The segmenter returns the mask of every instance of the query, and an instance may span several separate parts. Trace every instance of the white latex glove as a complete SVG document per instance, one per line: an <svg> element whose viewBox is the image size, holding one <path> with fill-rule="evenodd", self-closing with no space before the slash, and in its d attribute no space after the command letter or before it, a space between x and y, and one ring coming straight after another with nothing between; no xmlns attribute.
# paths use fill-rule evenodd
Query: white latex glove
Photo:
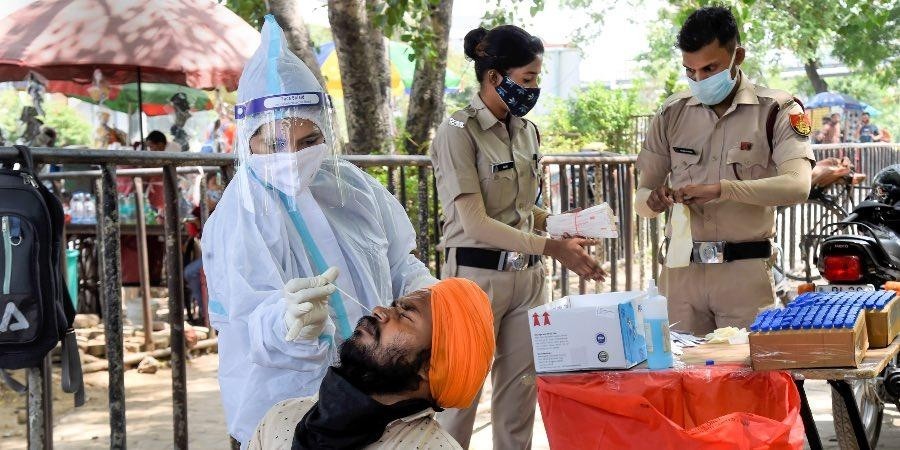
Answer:
<svg viewBox="0 0 900 450"><path fill-rule="evenodd" d="M288 281L283 289L285 302L284 323L287 330L286 341L317 339L323 331L328 315L328 298L336 289L334 283L339 273L338 268L332 266L322 274L316 277L308 278L296 278Z"/></svg>

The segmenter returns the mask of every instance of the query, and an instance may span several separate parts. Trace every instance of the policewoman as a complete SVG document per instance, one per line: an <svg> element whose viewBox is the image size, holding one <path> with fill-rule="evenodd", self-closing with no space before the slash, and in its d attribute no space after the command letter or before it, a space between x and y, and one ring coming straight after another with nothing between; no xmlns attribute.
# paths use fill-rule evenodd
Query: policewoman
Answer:
<svg viewBox="0 0 900 450"><path fill-rule="evenodd" d="M598 261L584 249L593 242L583 239L550 239L534 233L544 231L548 213L536 206L540 179L539 133L534 123L523 118L538 102L543 45L538 38L515 26L505 25L489 30L481 28L470 31L464 39L465 54L473 63L480 89L465 109L455 112L438 129L431 148L431 155L444 215L442 246L448 260L442 270L442 278L459 277L471 279L487 292L492 302L497 348L492 368L492 419L494 447L498 449L530 449L537 392L533 382L534 367L527 315L528 309L546 302L547 294L541 255L551 256L582 277L601 281L605 275ZM461 410L446 410L437 419L464 448L469 447L478 399L471 406Z"/></svg>

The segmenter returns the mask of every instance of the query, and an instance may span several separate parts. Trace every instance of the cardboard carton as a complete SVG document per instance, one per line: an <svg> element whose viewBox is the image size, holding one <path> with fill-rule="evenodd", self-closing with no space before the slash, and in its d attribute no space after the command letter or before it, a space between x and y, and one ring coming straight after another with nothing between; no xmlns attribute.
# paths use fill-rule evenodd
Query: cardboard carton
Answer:
<svg viewBox="0 0 900 450"><path fill-rule="evenodd" d="M868 336L866 326L866 316L861 312L853 328L787 330L751 333L749 337L750 342L751 364L754 370L778 370L807 368L856 367L862 360L868 347Z"/></svg>
<svg viewBox="0 0 900 450"><path fill-rule="evenodd" d="M643 292L624 292L618 293L581 295L565 297L544 305L529 310L527 319L531 335L536 371L540 373L600 369L628 369L644 361L647 355L643 324L639 310L639 303L645 297Z"/></svg>
<svg viewBox="0 0 900 450"><path fill-rule="evenodd" d="M882 310L866 310L866 324L870 348L884 348L890 345L896 336L900 334L900 296L891 300Z"/></svg>

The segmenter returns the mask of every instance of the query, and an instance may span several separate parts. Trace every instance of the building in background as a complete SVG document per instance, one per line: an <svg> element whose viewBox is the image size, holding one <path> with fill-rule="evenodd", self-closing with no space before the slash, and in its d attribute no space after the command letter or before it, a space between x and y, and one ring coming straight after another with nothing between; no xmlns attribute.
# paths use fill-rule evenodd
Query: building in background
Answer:
<svg viewBox="0 0 900 450"><path fill-rule="evenodd" d="M540 83L542 99L535 107L534 114L540 115L549 112L553 104L551 98L568 99L581 84L581 78L580 74L582 58L581 52L575 47L565 44L545 44L545 50L543 60L543 68Z"/></svg>

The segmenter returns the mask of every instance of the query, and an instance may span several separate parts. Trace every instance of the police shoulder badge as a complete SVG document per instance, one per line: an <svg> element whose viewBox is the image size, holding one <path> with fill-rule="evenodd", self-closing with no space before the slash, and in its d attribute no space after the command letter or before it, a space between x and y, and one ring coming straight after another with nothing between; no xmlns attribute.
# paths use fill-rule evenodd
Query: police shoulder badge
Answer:
<svg viewBox="0 0 900 450"><path fill-rule="evenodd" d="M811 126L809 117L802 113L797 114L789 114L790 122L791 126L796 133L802 136L807 137L811 134Z"/></svg>

